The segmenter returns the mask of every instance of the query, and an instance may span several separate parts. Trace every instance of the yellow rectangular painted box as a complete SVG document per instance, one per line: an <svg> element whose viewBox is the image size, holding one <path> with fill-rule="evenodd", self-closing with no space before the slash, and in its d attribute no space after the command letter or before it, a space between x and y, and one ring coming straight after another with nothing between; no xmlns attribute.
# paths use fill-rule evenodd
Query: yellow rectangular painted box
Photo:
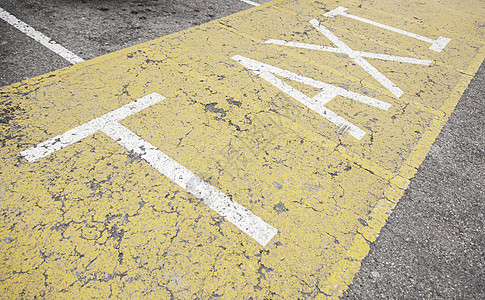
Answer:
<svg viewBox="0 0 485 300"><path fill-rule="evenodd" d="M31 298L41 293L50 298L105 298L110 295L123 298L184 299L283 299L339 297L351 282L367 252L461 96L484 58L483 1L445 1L424 3L412 1L321 1L302 0L273 2L175 34L145 43L12 85L0 88L1 131L0 192L0 265L1 295ZM218 212L213 193L200 193L185 181L175 181L181 169L171 168L169 177L155 166L166 167L160 152L202 180L200 185L214 188L269 227L268 241L262 242L242 223L223 206ZM155 92L165 99L113 122L112 112ZM87 135L48 153L43 141L62 142L74 127ZM144 143L140 153L128 147L130 140ZM26 153L45 153L29 161ZM148 144L155 157L145 153ZM119 128L129 133L110 131Z"/></svg>

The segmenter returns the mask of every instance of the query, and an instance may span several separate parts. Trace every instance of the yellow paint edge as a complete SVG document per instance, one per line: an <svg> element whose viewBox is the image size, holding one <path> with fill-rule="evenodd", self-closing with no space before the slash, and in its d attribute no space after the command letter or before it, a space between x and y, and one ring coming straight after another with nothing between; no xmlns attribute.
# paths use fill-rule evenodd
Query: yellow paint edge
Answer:
<svg viewBox="0 0 485 300"><path fill-rule="evenodd" d="M184 33L192 29L199 28L204 28L218 24L222 20L236 16L242 15L274 5L288 0L276 0L269 2L217 19L211 21L197 26L192 27L160 37L113 52L103 55L72 65L59 69L40 75L5 86L0 86L0 90L16 89L24 85L31 85L37 83L43 79L51 77L54 73L57 76L62 76L63 74L72 72L73 70L77 70L103 62L107 60L115 59L118 57L123 56L135 50L141 49L154 44L159 44L166 40Z"/></svg>
<svg viewBox="0 0 485 300"><path fill-rule="evenodd" d="M475 74L472 76L463 76L459 83L454 88L444 105L440 109L445 115L441 117L436 116L433 120L431 125L424 133L421 139L412 150L410 155L401 168L398 175L389 181L389 187L385 193L385 198L379 199L378 203L369 216L367 221L368 226L363 226L358 230L359 234L355 237L352 245L348 250L345 257L333 268L322 290L326 294L320 299L339 299L348 288L352 282L354 277L359 270L362 261L368 253L370 249L369 243L374 242L378 236L382 227L386 224L388 218L408 187L410 180L415 174L428 153L432 145L446 123L461 97L478 70L485 58L485 47L482 47L474 58L466 70L466 74Z"/></svg>

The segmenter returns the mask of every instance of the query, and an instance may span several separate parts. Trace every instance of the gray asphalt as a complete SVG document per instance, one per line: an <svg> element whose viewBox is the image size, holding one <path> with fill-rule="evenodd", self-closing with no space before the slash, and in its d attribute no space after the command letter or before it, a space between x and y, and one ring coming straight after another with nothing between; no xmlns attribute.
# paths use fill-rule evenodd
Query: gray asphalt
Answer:
<svg viewBox="0 0 485 300"><path fill-rule="evenodd" d="M484 107L485 65L482 65L431 150L376 242L371 245L371 249L353 283L343 298L348 299L485 299L485 241L484 230L485 168L485 114ZM0 0L0 6L83 58L88 59L198 25L252 7L240 0L161 0L119 0L115 1L103 0L28 0L24 1ZM71 65L0 19L0 87ZM253 0L260 3L268 1Z"/></svg>
<svg viewBox="0 0 485 300"><path fill-rule="evenodd" d="M343 299L485 299L485 243L484 226L485 208L484 204L485 194L485 64L483 64L470 84L407 190L383 228L377 241L371 245L371 249L347 294Z"/></svg>

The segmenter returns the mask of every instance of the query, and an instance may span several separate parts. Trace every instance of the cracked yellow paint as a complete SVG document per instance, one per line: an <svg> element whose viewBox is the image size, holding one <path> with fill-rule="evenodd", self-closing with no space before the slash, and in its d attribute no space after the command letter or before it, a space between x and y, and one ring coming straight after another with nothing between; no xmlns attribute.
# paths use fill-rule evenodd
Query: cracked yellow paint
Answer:
<svg viewBox="0 0 485 300"><path fill-rule="evenodd" d="M483 3L479 1L440 1L429 3L410 1L297 1L277 1L187 30L0 89L1 174L0 275L2 297L93 298L122 297L164 299L220 298L227 299L283 299L339 297L351 282L369 248L369 242L374 241L484 57ZM34 163L27 162L19 152L155 91L167 99L119 122L279 230L279 234L264 248L139 158L100 132ZM387 112L338 96L326 106L367 132L360 142L230 58L236 54L393 104ZM315 18L355 50L434 60L430 67L371 59L366 59L405 92L399 100L345 55L266 44L268 38L335 47L308 22ZM430 37L446 36L452 40L441 53L428 50L430 44L339 16L327 20L321 15L339 6L349 7L349 13ZM287 83L312 97L319 91L282 78Z"/></svg>

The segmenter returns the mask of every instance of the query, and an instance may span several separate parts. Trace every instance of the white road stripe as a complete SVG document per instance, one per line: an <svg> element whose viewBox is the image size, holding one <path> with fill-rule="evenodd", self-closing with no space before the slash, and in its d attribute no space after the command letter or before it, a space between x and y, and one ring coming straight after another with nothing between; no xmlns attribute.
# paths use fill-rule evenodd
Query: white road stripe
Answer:
<svg viewBox="0 0 485 300"><path fill-rule="evenodd" d="M0 18L13 26L28 36L32 38L73 64L79 63L84 61L83 59L73 53L62 46L53 41L48 37L33 28L6 11L2 8L0 8Z"/></svg>
<svg viewBox="0 0 485 300"><path fill-rule="evenodd" d="M156 93L152 93L72 129L62 134L41 143L20 153L27 159L33 162L95 133L101 131L105 133L127 149L141 155L151 166L199 199L223 217L264 246L276 235L278 231L248 210L234 201L216 188L209 184L146 141L142 139L125 127L117 122L165 99L164 97Z"/></svg>
<svg viewBox="0 0 485 300"><path fill-rule="evenodd" d="M359 102L385 110L390 109L391 104L366 96L349 91L342 88L307 77L296 74L252 59L239 55L231 57L258 75L265 73L272 73L288 79L293 80L320 89L335 92L335 93Z"/></svg>
<svg viewBox="0 0 485 300"><path fill-rule="evenodd" d="M366 96L356 93L322 82L306 77L254 60L238 55L232 57L232 58L282 91L300 102L340 128L346 128L349 133L360 141L366 133L361 129L329 109L323 106L338 95L385 110L390 108L391 104ZM322 92L311 98L287 84L273 74L323 90Z"/></svg>
<svg viewBox="0 0 485 300"><path fill-rule="evenodd" d="M363 57L378 59L391 61L407 63L423 65L429 65L433 62L431 60L427 60L405 57L390 55L359 51L353 51ZM307 49L314 50L329 52L335 53L346 54L342 49L337 48L318 45L302 43L279 40L269 39L266 43L285 46Z"/></svg>
<svg viewBox="0 0 485 300"><path fill-rule="evenodd" d="M353 50L336 36L331 32L324 26L320 24L317 20L314 19L309 22L323 34L342 51L349 56L352 60L373 77L387 89L398 98L403 94L402 90L390 80L374 67L360 56L359 53Z"/></svg>
<svg viewBox="0 0 485 300"><path fill-rule="evenodd" d="M239 0L246 3L250 5L257 6L261 5L260 4L252 1L246 0Z"/></svg>
<svg viewBox="0 0 485 300"><path fill-rule="evenodd" d="M62 134L45 141L33 147L21 152L24 157L31 162L35 162L39 159L44 157L95 133L102 130L105 126L111 122L119 121L148 107L165 99L164 97L156 93L152 93L119 108L115 110L74 128Z"/></svg>
<svg viewBox="0 0 485 300"><path fill-rule="evenodd" d="M248 210L205 181L201 178L184 167L149 143L138 136L117 122L112 122L101 130L124 147L138 154L157 170L197 198L201 200L208 206L216 212L255 240L260 244L264 246L276 235L278 231Z"/></svg>
<svg viewBox="0 0 485 300"><path fill-rule="evenodd" d="M441 52L451 40L451 39L441 36L436 40L413 33L386 25L370 20L350 14L344 12L349 8L342 7L340 6L333 10L324 14L324 16L329 17L334 17L340 15L362 22L394 32L414 38L422 41L427 42L432 44L429 49L437 52Z"/></svg>

